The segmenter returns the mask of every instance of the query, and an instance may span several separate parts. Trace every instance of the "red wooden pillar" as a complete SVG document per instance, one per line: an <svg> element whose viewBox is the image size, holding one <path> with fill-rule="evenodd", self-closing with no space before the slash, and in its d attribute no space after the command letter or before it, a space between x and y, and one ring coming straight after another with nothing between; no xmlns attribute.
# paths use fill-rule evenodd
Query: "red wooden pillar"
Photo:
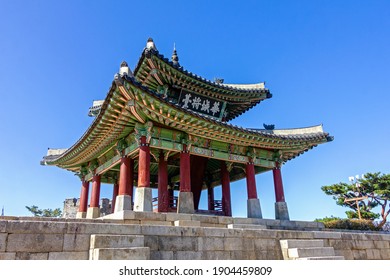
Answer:
<svg viewBox="0 0 390 280"><path fill-rule="evenodd" d="M130 195L130 187L132 187L132 172L131 160L129 157L125 156L121 158L120 167L120 171L119 186L118 195Z"/></svg>
<svg viewBox="0 0 390 280"><path fill-rule="evenodd" d="M275 192L276 202L285 202L284 190L283 185L281 173L281 169L278 163L275 169L273 169L273 172L274 186Z"/></svg>
<svg viewBox="0 0 390 280"><path fill-rule="evenodd" d="M214 188L209 185L208 186L208 210L215 210L214 199Z"/></svg>
<svg viewBox="0 0 390 280"><path fill-rule="evenodd" d="M256 187L255 172L254 164L251 159L246 165L246 179L247 187L248 199L257 199L257 191Z"/></svg>
<svg viewBox="0 0 390 280"><path fill-rule="evenodd" d="M260 201L258 198L257 193L255 175L255 169L254 164L251 158L249 158L249 162L246 165L246 173L247 191L248 197L247 208L248 218L262 218L262 214L261 210Z"/></svg>
<svg viewBox="0 0 390 280"><path fill-rule="evenodd" d="M83 179L82 184L80 198L79 211L77 212L79 212L77 216L79 217L77 218L85 218L86 212L87 212L88 204L89 185L89 182L84 180Z"/></svg>
<svg viewBox="0 0 390 280"><path fill-rule="evenodd" d="M146 187L150 187L150 150L149 146L146 142L146 137L142 135L140 141L141 139L139 154L138 178L138 186L139 188Z"/></svg>
<svg viewBox="0 0 390 280"><path fill-rule="evenodd" d="M161 151L159 156L158 171L158 212L168 212L169 203L168 182L168 173L167 162L164 157L164 153Z"/></svg>
<svg viewBox="0 0 390 280"><path fill-rule="evenodd" d="M183 149L180 154L180 192L191 192L191 186L190 167L190 155L188 150L187 149L187 145L183 144Z"/></svg>
<svg viewBox="0 0 390 280"><path fill-rule="evenodd" d="M230 183L230 178L229 173L227 169L226 163L223 161L221 161L221 174L222 194L222 209L224 212L225 216L232 216L231 205Z"/></svg>
<svg viewBox="0 0 390 280"><path fill-rule="evenodd" d="M113 186L113 194L112 199L111 212L114 213L115 208L115 204L119 189L119 185L116 181Z"/></svg>
<svg viewBox="0 0 390 280"><path fill-rule="evenodd" d="M94 175L92 181L92 191L90 203L90 208L96 207L99 208L100 192L101 180L101 176L99 175Z"/></svg>
<svg viewBox="0 0 390 280"><path fill-rule="evenodd" d="M194 213L195 210L194 205L194 198L193 194L191 190L191 178L190 173L191 175L190 164L190 154L187 149L187 145L183 144L183 149L180 154L180 190L179 195L177 213Z"/></svg>

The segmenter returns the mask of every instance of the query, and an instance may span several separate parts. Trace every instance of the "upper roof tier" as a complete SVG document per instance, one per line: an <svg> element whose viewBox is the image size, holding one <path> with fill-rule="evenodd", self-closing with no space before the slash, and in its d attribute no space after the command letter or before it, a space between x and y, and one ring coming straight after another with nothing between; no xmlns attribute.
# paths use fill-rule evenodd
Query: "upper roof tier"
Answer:
<svg viewBox="0 0 390 280"><path fill-rule="evenodd" d="M175 48L171 61L159 53L152 39L149 39L146 47L144 50L134 71L135 78L144 86L164 95L173 102L178 103L184 102L184 98L187 94L191 94L191 97L201 100L204 96L220 103L220 114L215 114L209 117L224 121L229 121L233 119L262 101L272 97L271 93L265 86L264 82L252 84L224 84L222 79L218 79L214 82L197 75L184 69L178 62L178 56ZM193 106L189 106L186 109L202 113Z"/></svg>

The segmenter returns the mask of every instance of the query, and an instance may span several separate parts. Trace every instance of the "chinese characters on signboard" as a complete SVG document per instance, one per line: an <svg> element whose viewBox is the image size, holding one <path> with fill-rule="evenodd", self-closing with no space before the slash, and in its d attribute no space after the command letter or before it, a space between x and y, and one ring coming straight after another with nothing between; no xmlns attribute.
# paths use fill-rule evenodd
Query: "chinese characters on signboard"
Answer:
<svg viewBox="0 0 390 280"><path fill-rule="evenodd" d="M196 112L219 119L223 116L223 112L225 108L225 102L220 101L209 98L192 93L187 92L183 90L182 91L179 98L178 104L181 108L192 111Z"/></svg>

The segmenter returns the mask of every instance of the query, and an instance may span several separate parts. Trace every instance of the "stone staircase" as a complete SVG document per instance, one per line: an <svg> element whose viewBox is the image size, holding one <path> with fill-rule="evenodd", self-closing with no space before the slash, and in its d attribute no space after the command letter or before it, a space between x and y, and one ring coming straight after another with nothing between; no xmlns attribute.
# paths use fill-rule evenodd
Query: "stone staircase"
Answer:
<svg viewBox="0 0 390 280"><path fill-rule="evenodd" d="M344 260L344 256L335 256L334 247L324 247L324 240L320 239L305 240L291 239L287 240L280 240L281 247L283 256L285 260Z"/></svg>
<svg viewBox="0 0 390 280"><path fill-rule="evenodd" d="M107 235L95 234L91 235L90 244L90 248L89 259L92 260L150 260L150 248L144 246L144 235Z"/></svg>

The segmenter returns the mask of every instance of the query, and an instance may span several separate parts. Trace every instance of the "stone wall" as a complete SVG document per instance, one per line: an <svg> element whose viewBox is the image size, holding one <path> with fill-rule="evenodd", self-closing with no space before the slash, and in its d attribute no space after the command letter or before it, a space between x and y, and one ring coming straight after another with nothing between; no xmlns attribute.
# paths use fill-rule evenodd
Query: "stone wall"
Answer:
<svg viewBox="0 0 390 280"><path fill-rule="evenodd" d="M226 228L230 225L257 225L268 220L247 219L196 215L145 213L130 211L123 220L107 219L94 220L82 219L26 218L18 217L0 217L0 260L9 259L13 260L32 259L56 260L61 259L90 259L91 235L127 235L142 236L144 241L144 246L150 248L150 259L189 259L193 260L204 259L208 260L221 259L253 259L276 260L283 259L279 241L283 239L323 239L326 246L333 246L337 254L343 256L347 259L390 259L390 234L332 232L318 229L306 230L265 229L235 228ZM177 223L178 219L198 226L178 226L186 223ZM304 228L304 222L291 222L300 225Z"/></svg>

